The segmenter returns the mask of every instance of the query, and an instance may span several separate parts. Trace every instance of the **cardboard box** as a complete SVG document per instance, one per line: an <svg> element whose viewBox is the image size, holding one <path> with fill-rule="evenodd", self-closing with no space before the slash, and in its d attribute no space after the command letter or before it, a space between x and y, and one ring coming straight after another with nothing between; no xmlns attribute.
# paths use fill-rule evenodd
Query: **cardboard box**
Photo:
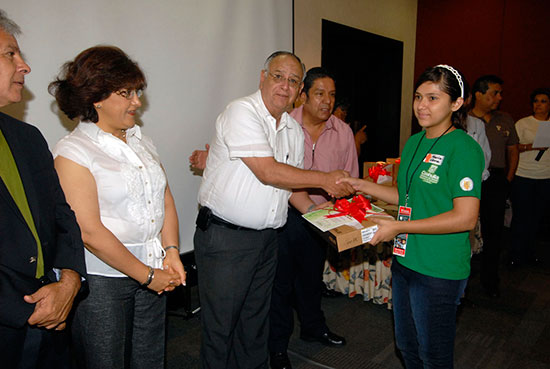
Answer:
<svg viewBox="0 0 550 369"><path fill-rule="evenodd" d="M323 238L336 248L339 252L362 245L369 242L377 231L378 227L375 223L367 219L361 223L363 227L361 230L345 225L341 226L326 232L319 232Z"/></svg>
<svg viewBox="0 0 550 369"><path fill-rule="evenodd" d="M375 205L383 209L386 213L390 215L394 218L397 219L398 211L398 205L389 204L381 200L378 200L374 202L374 206Z"/></svg>
<svg viewBox="0 0 550 369"><path fill-rule="evenodd" d="M320 237L336 248L339 252L365 244L371 240L378 228L376 224L370 220L373 217L386 217L391 216L384 212L378 213L380 214L370 216L361 222L362 228L358 229L353 226L345 224L324 232L312 224L310 224L311 228L320 235Z"/></svg>

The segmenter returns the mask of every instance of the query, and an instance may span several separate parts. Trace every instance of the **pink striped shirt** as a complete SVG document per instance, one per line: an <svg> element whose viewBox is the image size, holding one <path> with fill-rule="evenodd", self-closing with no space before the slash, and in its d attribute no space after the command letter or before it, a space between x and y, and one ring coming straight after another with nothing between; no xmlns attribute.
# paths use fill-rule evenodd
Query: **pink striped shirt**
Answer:
<svg viewBox="0 0 550 369"><path fill-rule="evenodd" d="M316 143L314 144L311 137L303 125L303 105L292 111L290 115L301 125L305 136L304 155L304 169L318 170L325 172L336 170L345 170L349 172L352 177L359 177L358 161L353 132L347 124L333 115L328 119L323 130ZM321 189L309 189L308 192L312 200L317 204L324 202L331 198Z"/></svg>

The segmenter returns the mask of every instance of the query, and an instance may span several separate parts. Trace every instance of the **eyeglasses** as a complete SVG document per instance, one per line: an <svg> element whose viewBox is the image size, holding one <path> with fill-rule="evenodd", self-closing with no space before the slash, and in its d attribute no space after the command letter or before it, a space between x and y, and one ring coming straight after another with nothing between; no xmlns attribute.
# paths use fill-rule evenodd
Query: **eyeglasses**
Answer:
<svg viewBox="0 0 550 369"><path fill-rule="evenodd" d="M272 78L275 83L283 83L286 81L288 81L289 86L293 88L297 88L300 84L302 82L298 80L291 77L285 77L282 75L278 73L274 73L268 72L269 76Z"/></svg>
<svg viewBox="0 0 550 369"><path fill-rule="evenodd" d="M130 90L122 89L124 90L115 91L115 95L116 94L123 97L128 100L134 99L133 98L136 94L139 99L143 94L143 90L140 89L136 90Z"/></svg>

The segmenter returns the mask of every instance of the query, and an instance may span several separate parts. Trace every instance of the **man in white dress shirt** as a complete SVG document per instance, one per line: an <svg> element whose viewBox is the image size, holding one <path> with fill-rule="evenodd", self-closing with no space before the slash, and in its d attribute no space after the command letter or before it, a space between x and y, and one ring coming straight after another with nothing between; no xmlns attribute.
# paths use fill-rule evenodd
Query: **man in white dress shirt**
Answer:
<svg viewBox="0 0 550 369"><path fill-rule="evenodd" d="M277 260L277 230L286 223L288 202L304 212L314 204L305 192L291 193L294 188L322 188L330 194L339 197L353 192L352 187L336 185L337 178L350 175L341 170L328 173L303 170L304 140L302 128L288 113L299 93L304 73L303 65L298 57L288 52L274 52L267 60L260 76L260 89L252 95L233 101L217 119L215 136L212 141L198 197L201 207L198 218L194 241L199 280L199 291L201 303L202 333L201 358L203 368L252 368L267 367L268 352L267 347L268 319L271 291Z"/></svg>

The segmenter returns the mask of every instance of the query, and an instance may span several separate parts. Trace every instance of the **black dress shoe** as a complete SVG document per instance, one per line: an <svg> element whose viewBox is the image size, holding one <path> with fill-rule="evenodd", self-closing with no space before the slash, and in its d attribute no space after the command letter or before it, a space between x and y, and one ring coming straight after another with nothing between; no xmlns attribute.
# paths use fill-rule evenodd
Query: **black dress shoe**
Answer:
<svg viewBox="0 0 550 369"><path fill-rule="evenodd" d="M318 336L312 336L305 334L301 334L300 337L302 340L310 342L319 342L327 346L345 346L346 342L345 338L335 334L329 331L328 331Z"/></svg>
<svg viewBox="0 0 550 369"><path fill-rule="evenodd" d="M271 369L292 369L292 367L288 356L286 352L278 352L276 353L271 353L270 356L270 365Z"/></svg>

